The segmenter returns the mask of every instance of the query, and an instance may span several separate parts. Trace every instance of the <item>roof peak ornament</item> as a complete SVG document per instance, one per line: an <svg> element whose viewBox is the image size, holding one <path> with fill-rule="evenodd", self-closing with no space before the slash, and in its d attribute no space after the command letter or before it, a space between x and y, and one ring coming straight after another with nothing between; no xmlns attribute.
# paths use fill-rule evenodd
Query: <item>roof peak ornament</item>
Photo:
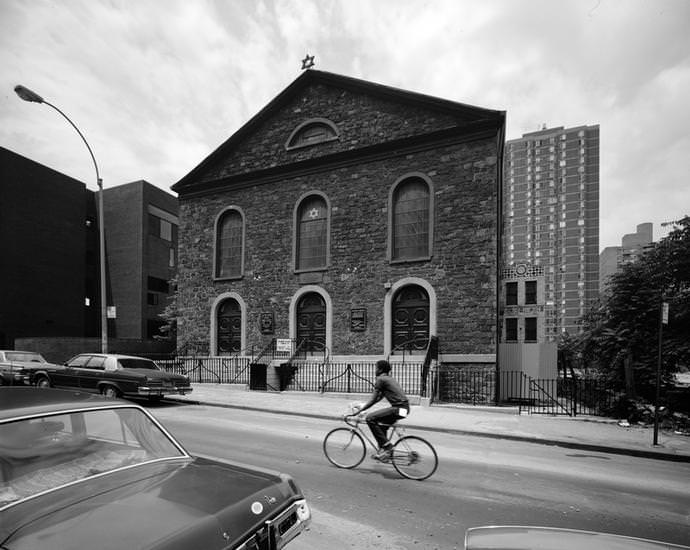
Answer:
<svg viewBox="0 0 690 550"><path fill-rule="evenodd" d="M308 53L302 61L302 65L301 70L307 70L311 68L315 65L314 60L314 55L310 56Z"/></svg>

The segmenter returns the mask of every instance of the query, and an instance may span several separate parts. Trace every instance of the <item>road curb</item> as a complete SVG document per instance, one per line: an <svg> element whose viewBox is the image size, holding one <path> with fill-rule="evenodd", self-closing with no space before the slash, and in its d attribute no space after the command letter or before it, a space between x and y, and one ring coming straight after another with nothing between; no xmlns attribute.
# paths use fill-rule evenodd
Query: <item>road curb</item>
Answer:
<svg viewBox="0 0 690 550"><path fill-rule="evenodd" d="M634 449L548 439L499 433L484 432L449 428L441 428L411 424L405 424L406 428L423 431L507 440L588 451L622 455L665 461L690 463L690 456L661 452L650 450ZM207 402L176 398L171 396L164 399L168 401L172 401L183 404L208 406L231 409L235 409L294 416L328 420L342 420L340 415L326 415L313 413L278 410L253 406Z"/></svg>

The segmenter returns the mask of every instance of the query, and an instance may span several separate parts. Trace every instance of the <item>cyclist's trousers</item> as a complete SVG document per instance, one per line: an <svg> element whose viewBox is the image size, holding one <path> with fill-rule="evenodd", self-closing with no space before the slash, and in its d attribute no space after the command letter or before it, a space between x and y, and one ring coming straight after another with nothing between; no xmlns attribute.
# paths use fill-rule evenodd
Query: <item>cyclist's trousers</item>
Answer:
<svg viewBox="0 0 690 550"><path fill-rule="evenodd" d="M387 407L368 414L366 418L367 423L380 448L384 447L388 440L387 435L388 430L395 422L404 417L399 414L400 407Z"/></svg>

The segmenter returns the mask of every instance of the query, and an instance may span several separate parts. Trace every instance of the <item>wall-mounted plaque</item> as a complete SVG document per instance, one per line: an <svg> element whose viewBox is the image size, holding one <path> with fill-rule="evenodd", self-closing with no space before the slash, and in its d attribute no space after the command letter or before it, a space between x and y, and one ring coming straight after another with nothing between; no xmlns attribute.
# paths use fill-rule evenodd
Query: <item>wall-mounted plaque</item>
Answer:
<svg viewBox="0 0 690 550"><path fill-rule="evenodd" d="M362 332L366 330L367 320L367 310L364 308L358 308L356 309L351 309L350 322L352 332Z"/></svg>
<svg viewBox="0 0 690 550"><path fill-rule="evenodd" d="M273 312L262 312L260 315L260 329L262 334L274 334L274 319Z"/></svg>

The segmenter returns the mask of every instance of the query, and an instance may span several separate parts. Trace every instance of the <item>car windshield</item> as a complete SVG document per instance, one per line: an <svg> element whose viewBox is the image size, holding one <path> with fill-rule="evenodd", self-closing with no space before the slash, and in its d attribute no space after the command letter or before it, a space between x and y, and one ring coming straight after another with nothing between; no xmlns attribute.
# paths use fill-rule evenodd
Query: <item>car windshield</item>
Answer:
<svg viewBox="0 0 690 550"><path fill-rule="evenodd" d="M119 358L118 361L122 368L135 369L139 369L160 370L158 366L152 361L147 359L137 358Z"/></svg>
<svg viewBox="0 0 690 550"><path fill-rule="evenodd" d="M37 362L42 363L46 362L44 358L39 354L37 353L27 352L17 352L11 351L5 353L8 361L25 362Z"/></svg>
<svg viewBox="0 0 690 550"><path fill-rule="evenodd" d="M187 457L184 452L152 419L139 409L123 407L82 411L64 414L30 418L0 423L0 509L12 503L52 489L96 475L161 459Z"/></svg>

